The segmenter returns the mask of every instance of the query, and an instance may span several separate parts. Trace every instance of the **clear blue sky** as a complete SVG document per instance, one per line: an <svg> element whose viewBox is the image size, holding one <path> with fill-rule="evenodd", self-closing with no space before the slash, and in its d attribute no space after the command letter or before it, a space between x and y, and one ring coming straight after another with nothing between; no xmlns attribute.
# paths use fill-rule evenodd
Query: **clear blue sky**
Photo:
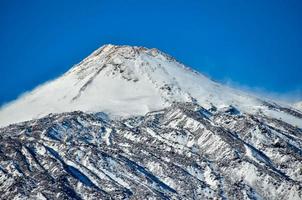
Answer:
<svg viewBox="0 0 302 200"><path fill-rule="evenodd" d="M61 74L80 61L97 48L106 43L135 45L158 48L170 54L189 66L208 75L214 79L224 82L228 80L252 88L260 88L271 93L287 94L294 93L302 96L302 0L233 0L217 1L187 0L183 1L171 0L154 0L150 1L136 0L100 0L66 1L60 0L42 1L0 0L0 105L15 98L20 94L31 89L40 84Z"/></svg>

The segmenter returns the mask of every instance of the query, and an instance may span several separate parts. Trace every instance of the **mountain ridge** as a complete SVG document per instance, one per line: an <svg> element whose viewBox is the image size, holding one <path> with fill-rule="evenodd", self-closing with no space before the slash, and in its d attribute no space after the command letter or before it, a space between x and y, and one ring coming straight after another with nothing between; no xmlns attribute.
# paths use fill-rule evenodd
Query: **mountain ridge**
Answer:
<svg viewBox="0 0 302 200"><path fill-rule="evenodd" d="M0 144L1 148L0 159L0 190L2 198L41 199L233 199L273 199L280 200L287 199L300 200L302 193L302 164L302 130L273 118L268 118L263 115L250 115L241 113L233 107L221 110L212 109L208 110L195 103L175 103L165 109L148 113L144 116L132 117L120 120L110 120L103 113L91 114L79 111L57 114L51 114L43 118L11 125L0 129Z"/></svg>

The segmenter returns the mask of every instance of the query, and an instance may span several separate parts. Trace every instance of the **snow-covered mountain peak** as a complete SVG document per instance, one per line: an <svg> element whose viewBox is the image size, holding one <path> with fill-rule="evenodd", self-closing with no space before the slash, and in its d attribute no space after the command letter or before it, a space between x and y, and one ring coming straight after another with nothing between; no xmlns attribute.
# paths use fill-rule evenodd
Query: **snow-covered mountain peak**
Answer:
<svg viewBox="0 0 302 200"><path fill-rule="evenodd" d="M11 125L0 128L0 199L232 199L290 199L301 200L302 176L302 112L287 105L282 105L215 82L203 75L187 67L159 50L140 47L105 45L61 76L36 88L0 110L0 126ZM29 121L13 124L25 120Z"/></svg>
<svg viewBox="0 0 302 200"><path fill-rule="evenodd" d="M128 46L105 45L95 51L81 62L73 67L63 75L55 80L48 82L43 85L38 87L10 104L3 107L0 111L0 125L6 125L12 123L41 117L51 113L58 113L79 110L86 112L105 112L112 116L125 117L136 115L143 115L151 111L163 109L175 102L194 102L206 108L215 107L219 109L232 105L241 112L252 113L263 112L273 115L279 112L272 104L264 101L254 96L220 84L211 80L205 76L187 67L170 56L156 49L149 49L144 47ZM296 126L300 121L287 114L286 113L283 118L288 121L293 121Z"/></svg>

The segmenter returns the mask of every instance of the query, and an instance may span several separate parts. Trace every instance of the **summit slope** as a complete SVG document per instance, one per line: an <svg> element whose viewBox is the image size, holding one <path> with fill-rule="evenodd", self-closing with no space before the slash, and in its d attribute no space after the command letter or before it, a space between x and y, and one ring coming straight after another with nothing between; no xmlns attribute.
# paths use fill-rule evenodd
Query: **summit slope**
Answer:
<svg viewBox="0 0 302 200"><path fill-rule="evenodd" d="M142 47L106 45L94 52L89 56L60 77L43 85L24 95L18 99L3 107L0 111L0 127L13 123L42 117L50 113L59 113L80 110L86 112L105 112L111 116L122 117L126 117L146 114L148 112L165 108L175 102L196 102L206 108L212 107L221 108L231 105L237 108L242 112L251 113L263 112L271 116L277 116L287 122L298 126L302 124L301 119L297 118L298 113L287 112L289 108L265 101L254 96L218 83L211 80L207 77L183 65L170 56L155 49L149 49Z"/></svg>

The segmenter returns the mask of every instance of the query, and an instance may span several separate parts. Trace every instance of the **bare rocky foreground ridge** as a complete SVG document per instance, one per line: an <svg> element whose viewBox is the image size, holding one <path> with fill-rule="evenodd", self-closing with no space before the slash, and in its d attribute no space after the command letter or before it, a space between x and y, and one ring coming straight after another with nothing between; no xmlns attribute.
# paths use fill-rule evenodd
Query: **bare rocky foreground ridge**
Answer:
<svg viewBox="0 0 302 200"><path fill-rule="evenodd" d="M112 121L108 119L104 113L88 114L80 111L60 114L51 114L43 118L13 125L0 129L0 189L1 199L235 199L301 199L302 191L302 130L278 119L268 117L259 113L254 115L241 113L237 108L231 106L220 109L214 107L207 109L193 103L176 103L169 107L159 111L148 113L144 116Z"/></svg>

